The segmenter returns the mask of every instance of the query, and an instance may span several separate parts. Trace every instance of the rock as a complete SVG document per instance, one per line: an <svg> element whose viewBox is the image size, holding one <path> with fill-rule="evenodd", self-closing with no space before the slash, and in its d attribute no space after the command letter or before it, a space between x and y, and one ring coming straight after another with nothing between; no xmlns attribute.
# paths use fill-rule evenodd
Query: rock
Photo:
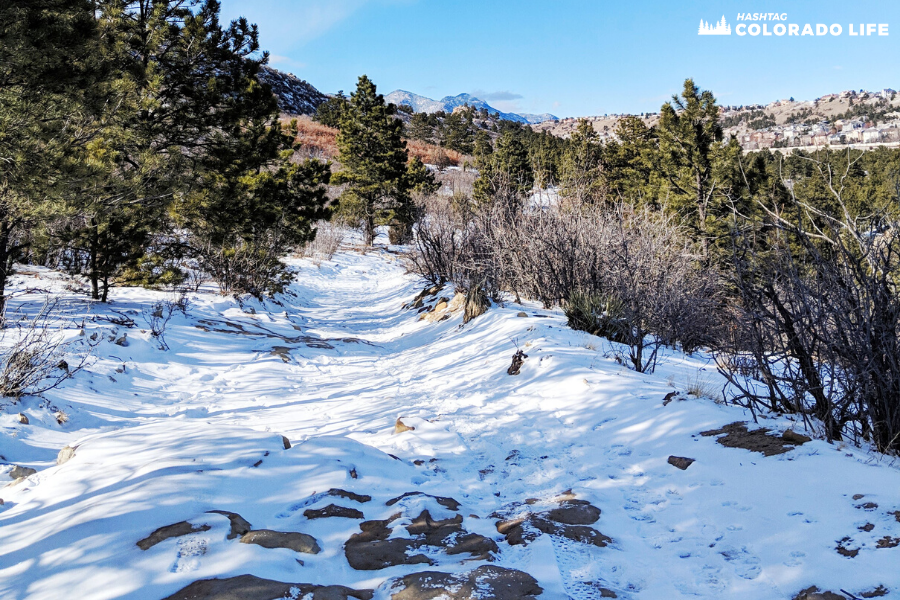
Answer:
<svg viewBox="0 0 900 600"><path fill-rule="evenodd" d="M251 524L240 515L236 513L220 510L211 510L207 513L213 513L225 516L231 521L231 530L226 539L233 539L249 532L252 528Z"/></svg>
<svg viewBox="0 0 900 600"><path fill-rule="evenodd" d="M356 509L331 504L321 509L308 509L302 514L308 519L313 519L337 517L343 518L360 519L364 519L364 514L360 511Z"/></svg>
<svg viewBox="0 0 900 600"><path fill-rule="evenodd" d="M402 422L401 418L398 417L395 423L394 434L399 434L408 431L414 431L416 427L412 426L408 426Z"/></svg>
<svg viewBox="0 0 900 600"><path fill-rule="evenodd" d="M360 503L368 503L372 498L368 495L362 495L340 489L332 488L326 493L330 496L348 499Z"/></svg>
<svg viewBox="0 0 900 600"><path fill-rule="evenodd" d="M600 509L583 500L566 500L562 502L560 507L550 510L545 515L554 522L570 525L589 525L594 523L599 520L601 513Z"/></svg>
<svg viewBox="0 0 900 600"><path fill-rule="evenodd" d="M820 591L818 587L814 586L801 591L793 600L846 600L846 597L829 591Z"/></svg>
<svg viewBox="0 0 900 600"><path fill-rule="evenodd" d="M858 530L861 531L866 532L870 532L874 530L874 524L870 523L865 523L865 524L858 527Z"/></svg>
<svg viewBox="0 0 900 600"><path fill-rule="evenodd" d="M465 306L463 318L463 324L467 323L473 319L483 314L488 310L490 303L482 286L478 285L471 285L465 297Z"/></svg>
<svg viewBox="0 0 900 600"><path fill-rule="evenodd" d="M59 453L57 459L56 464L61 465L67 462L75 456L75 448L69 446L65 446Z"/></svg>
<svg viewBox="0 0 900 600"><path fill-rule="evenodd" d="M193 533L210 530L211 526L204 524L205 525L195 526L187 521L184 521L167 526L161 527L154 531L147 537L135 543L140 549L145 551L161 542L171 538L184 536Z"/></svg>
<svg viewBox="0 0 900 600"><path fill-rule="evenodd" d="M454 499L447 497L432 496L419 491L411 491L403 494L386 502L386 506L392 506L398 502L408 497L420 495L431 497L439 504L450 510L459 511L460 503Z"/></svg>
<svg viewBox="0 0 900 600"><path fill-rule="evenodd" d="M444 310L448 307L448 298L442 298L433 308L432 312L440 312Z"/></svg>
<svg viewBox="0 0 900 600"><path fill-rule="evenodd" d="M285 450L290 449L292 447L290 442L288 438L287 437L282 435L281 437L282 437L283 446Z"/></svg>
<svg viewBox="0 0 900 600"><path fill-rule="evenodd" d="M742 422L734 422L719 429L701 432L701 436L719 436L716 441L723 446L734 448L741 448L762 453L765 457L785 453L793 449L795 444L786 441L780 436L770 435L765 427L751 431L748 430L746 423Z"/></svg>
<svg viewBox="0 0 900 600"><path fill-rule="evenodd" d="M265 529L259 530L252 530L242 536L240 540L241 543L258 545L262 547L270 549L279 548L287 548L301 553L318 554L321 550L315 538L307 534L296 532L281 532Z"/></svg>
<svg viewBox="0 0 900 600"><path fill-rule="evenodd" d="M433 564L429 558L422 554L411 554L418 546L415 540L399 538L353 543L349 541L345 544L345 557L352 568L358 570L378 570L397 565L428 564Z"/></svg>
<svg viewBox="0 0 900 600"><path fill-rule="evenodd" d="M668 393L664 397L663 402L663 406L667 406L671 401L677 398L681 393L677 391L673 391Z"/></svg>
<svg viewBox="0 0 900 600"><path fill-rule="evenodd" d="M856 494L851 498L855 501L859 500L865 497L865 495L863 494Z"/></svg>
<svg viewBox="0 0 900 600"><path fill-rule="evenodd" d="M119 346L124 347L128 347L129 343L127 339L127 334L123 334L120 338L116 339L114 343Z"/></svg>
<svg viewBox="0 0 900 600"><path fill-rule="evenodd" d="M467 573L453 574L431 571L426 571L407 575L393 582L390 587L394 591L391 595L391 600L430 600L438 598L445 600L473 600L477 598L496 600L533 600L544 592L535 579L522 571L489 565L480 567Z"/></svg>
<svg viewBox="0 0 900 600"><path fill-rule="evenodd" d="M286 583L259 578L252 575L242 575L225 579L207 579L194 582L163 600L271 600L275 598L305 598L312 593L312 600L348 600L353 597L359 600L372 600L373 590L355 590L342 586L320 586L302 583Z"/></svg>
<svg viewBox="0 0 900 600"><path fill-rule="evenodd" d="M691 458L674 456L669 456L667 462L671 465L681 470L685 470L696 460Z"/></svg>
<svg viewBox="0 0 900 600"><path fill-rule="evenodd" d="M787 430L781 436L784 441L791 444L797 445L801 445L812 440L810 437L797 433L792 430Z"/></svg>
<svg viewBox="0 0 900 600"><path fill-rule="evenodd" d="M876 543L876 547L880 549L883 548L894 548L900 546L900 538L896 538L886 535L880 539Z"/></svg>
<svg viewBox="0 0 900 600"><path fill-rule="evenodd" d="M521 350L517 350L513 355L511 364L507 371L507 375L518 375L523 364L525 359L529 357Z"/></svg>
<svg viewBox="0 0 900 600"><path fill-rule="evenodd" d="M360 524L361 533L353 534L344 546L345 555L351 567L358 570L378 570L397 565L434 564L432 560L425 555L417 552L421 547L442 548L447 555L470 554L480 560L492 560L491 553L500 552L494 541L482 535L466 532L462 527L462 515L457 515L448 519L434 521L426 509L405 528L412 538L391 537L393 532L390 523L400 517L399 513L386 520L367 521Z"/></svg>
<svg viewBox="0 0 900 600"><path fill-rule="evenodd" d="M10 477L15 480L22 478L26 478L37 473L36 469L15 465L9 473Z"/></svg>
<svg viewBox="0 0 900 600"><path fill-rule="evenodd" d="M27 425L29 424L29 420L27 416L26 415L22 413L18 413L17 418L18 423L23 425Z"/></svg>
<svg viewBox="0 0 900 600"><path fill-rule="evenodd" d="M497 521L494 526L510 545L527 545L542 534L556 535L575 541L600 547L605 547L613 540L588 525L597 521L602 513L599 509L582 500L575 500L569 492L555 500L561 506L544 512L519 515L514 518ZM492 516L501 516L495 512Z"/></svg>
<svg viewBox="0 0 900 600"><path fill-rule="evenodd" d="M518 312L516 316L520 318L527 318L528 316L529 315L525 312L522 311Z"/></svg>
<svg viewBox="0 0 900 600"><path fill-rule="evenodd" d="M849 548L848 545L854 541L850 537L845 537L838 541L838 544L835 549L839 555L849 558L854 558L859 554L860 548Z"/></svg>

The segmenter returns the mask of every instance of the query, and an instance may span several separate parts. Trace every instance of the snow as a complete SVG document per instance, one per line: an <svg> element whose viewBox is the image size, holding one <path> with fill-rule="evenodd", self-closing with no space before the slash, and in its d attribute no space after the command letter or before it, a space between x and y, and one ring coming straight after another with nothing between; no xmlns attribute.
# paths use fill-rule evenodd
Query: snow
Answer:
<svg viewBox="0 0 900 600"><path fill-rule="evenodd" d="M206 289L191 295L187 316L176 312L164 335L170 350L160 350L142 316L149 306L172 295L135 288L114 289L110 305L88 302L65 276L37 268L14 278L17 307L37 307L46 288L62 295L70 314L86 316L85 335L103 335L89 368L43 398L5 399L0 421L0 476L17 464L38 469L27 481L0 490L0 598L161 599L197 579L247 574L283 581L376 588L389 579L418 570L463 571L477 566L455 557L434 555L439 564L392 567L379 571L354 571L344 559L342 545L358 528L358 520L339 518L307 520L302 511L336 501L323 493L334 487L373 496L371 503L337 502L363 511L367 519L384 519L401 509L409 516L427 508L437 520L454 514L427 496L411 496L388 508L384 501L413 490L459 500L466 530L494 538L501 550L495 564L530 572L545 589L544 599L600 597L582 582L595 581L624 598L790 598L809 586L860 593L880 585L900 592L899 548L876 548L876 539L900 536L898 466L866 449L816 440L774 457L723 446L698 432L753 418L742 409L690 396L663 405L663 396L699 380L718 390L723 385L708 356L666 352L653 376L634 373L617 362L609 342L568 329L560 311L509 302L462 326L462 314L431 324L402 308L423 286L406 271L394 247L362 253L347 250L320 264L292 258L297 280L278 302L234 301ZM547 500L568 489L603 510L595 527L614 541L602 549L544 535L527 547L508 547L487 516L529 498ZM313 534L323 551L313 555L228 541L229 520L209 510L238 512L255 527ZM182 520L211 528L141 550L134 544L156 529ZM760 423L776 432L804 426L776 415L760 415ZM529 354L519 377L505 374L517 346ZM666 463L670 454L697 459L685 472ZM56 454L66 444L76 448L75 458L57 467ZM856 558L841 557L834 548L847 535ZM102 317L132 317L137 325L129 330ZM397 417L415 430L393 434ZM61 426L52 415L58 407L70 417ZM127 332L127 347L111 342ZM18 424L18 412L28 415L30 425ZM285 451L281 435L294 445Z"/></svg>

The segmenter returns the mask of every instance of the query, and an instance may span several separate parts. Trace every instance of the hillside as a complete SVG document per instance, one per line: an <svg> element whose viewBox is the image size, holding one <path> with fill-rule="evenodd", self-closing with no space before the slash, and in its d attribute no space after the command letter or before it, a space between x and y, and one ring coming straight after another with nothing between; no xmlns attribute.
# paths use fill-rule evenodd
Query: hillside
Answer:
<svg viewBox="0 0 900 600"><path fill-rule="evenodd" d="M887 89L878 92L856 91L851 90L827 95L814 100L800 101L789 99L774 101L766 105L726 106L720 107L720 118L726 138L736 138L746 151L764 148L812 148L826 146L852 145L856 147L871 147L875 145L900 145L900 97L893 90ZM532 129L567 138L577 129L579 117L532 124ZM606 115L584 117L604 139L612 139L618 121L628 114ZM658 112L639 115L648 126L656 125L659 118Z"/></svg>
<svg viewBox="0 0 900 600"><path fill-rule="evenodd" d="M547 113L538 115L530 114L509 113L500 111L474 96L465 93L454 96L447 96L438 101L403 90L395 90L385 96L386 101L399 106L403 105L411 107L415 112L434 113L439 112L452 113L454 109L467 105L478 110L485 109L491 114L503 119L528 124L533 124L557 120L557 116Z"/></svg>
<svg viewBox="0 0 900 600"><path fill-rule="evenodd" d="M284 114L291 115L310 115L315 114L317 107L329 97L305 81L291 74L285 73L269 67L263 66L260 72L259 79L271 87L276 97L280 111Z"/></svg>
<svg viewBox="0 0 900 600"><path fill-rule="evenodd" d="M655 375L636 374L611 358L609 341L568 329L561 312L509 301L463 326L459 300L448 287L414 302L420 286L381 237L379 247L362 255L348 245L331 260L290 259L295 279L279 302L234 301L205 288L189 296L188 311L175 314L165 333L166 351L144 322L162 292L116 287L109 305L93 305L77 292L81 282L40 268L14 278L16 309L39 306L41 289L60 294L70 314L64 329L71 338L97 341L93 363L59 389L6 406L0 417L2 472L22 477L0 491L0 597L20 599L333 599L402 598L589 600L600 598L774 600L834 598L841 588L854 594L899 592L900 469L862 448L803 439L804 425L775 415L754 415L714 400L721 383L708 356L666 353ZM517 346L528 354L517 376L506 372ZM797 595L815 585L836 595Z"/></svg>

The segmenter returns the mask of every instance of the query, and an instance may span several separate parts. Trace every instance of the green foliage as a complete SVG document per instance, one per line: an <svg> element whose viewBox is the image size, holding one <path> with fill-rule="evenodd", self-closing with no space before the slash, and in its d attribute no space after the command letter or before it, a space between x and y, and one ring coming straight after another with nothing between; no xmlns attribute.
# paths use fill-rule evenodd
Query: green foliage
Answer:
<svg viewBox="0 0 900 600"><path fill-rule="evenodd" d="M377 93L375 84L364 75L359 78L357 87L341 116L337 143L339 154L337 159L342 169L334 175L334 183L348 185L340 199L339 210L344 217L363 223L367 245L371 245L375 237L375 225L383 224L405 227L412 223L413 207L410 192L414 185L408 177L406 144L402 139L402 122L394 117L393 105L385 104L383 96Z"/></svg>
<svg viewBox="0 0 900 600"><path fill-rule="evenodd" d="M329 98L318 106L314 116L314 120L332 128L338 128L340 123L341 116L347 105L347 99L341 90L336 95Z"/></svg>

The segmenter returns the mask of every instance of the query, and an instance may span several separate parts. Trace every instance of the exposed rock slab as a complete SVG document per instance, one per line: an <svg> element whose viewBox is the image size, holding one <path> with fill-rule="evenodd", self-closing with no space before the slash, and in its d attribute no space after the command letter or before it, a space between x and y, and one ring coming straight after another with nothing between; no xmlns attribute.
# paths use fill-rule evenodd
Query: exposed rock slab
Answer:
<svg viewBox="0 0 900 600"><path fill-rule="evenodd" d="M147 537L137 542L136 545L142 550L146 550L168 539L185 536L190 534L209 530L211 527L205 524L196 526L186 521L182 521L177 523L162 527L154 531Z"/></svg>
<svg viewBox="0 0 900 600"><path fill-rule="evenodd" d="M255 544L265 548L273 549L276 548L287 548L299 553L318 554L321 550L315 538L307 534L296 532L282 532L264 529L259 530L252 530L242 536L239 542L249 544Z"/></svg>
<svg viewBox="0 0 900 600"><path fill-rule="evenodd" d="M598 520L601 513L600 509L583 500L576 500L568 493L557 500L558 507L542 512L528 512L522 515L497 521L495 525L498 532L503 535L509 545L527 545L542 534L562 536L573 541L605 548L613 540L590 526ZM526 501L526 506L534 506L538 501ZM502 516L496 512L493 516Z"/></svg>
<svg viewBox="0 0 900 600"><path fill-rule="evenodd" d="M766 457L785 453L797 446L811 439L790 431L780 436L770 434L768 428L762 428L749 431L745 422L735 422L718 429L701 432L702 437L719 436L716 441L726 447L741 448L762 453Z"/></svg>
<svg viewBox="0 0 900 600"><path fill-rule="evenodd" d="M307 519L334 518L334 517L341 518L362 519L365 515L357 509L332 504L320 509L306 509L303 514Z"/></svg>
<svg viewBox="0 0 900 600"><path fill-rule="evenodd" d="M232 512L220 510L210 510L209 513L219 514L225 516L230 520L231 526L230 533L228 534L227 539L233 539L249 532L252 528L251 524L240 515Z"/></svg>
<svg viewBox="0 0 900 600"><path fill-rule="evenodd" d="M453 574L431 571L426 571L405 576L395 581L391 586L394 591L391 596L391 600L431 600L437 598L444 600L472 600L489 598L493 600L533 600L543 592L537 581L525 572L489 565L480 567L467 573Z"/></svg>
<svg viewBox="0 0 900 600"><path fill-rule="evenodd" d="M440 505L450 510L459 511L460 503L454 499L447 497L434 496L418 491L411 491L403 494L386 502L386 506L392 506L398 502L406 498L416 496L424 496L433 498Z"/></svg>
<svg viewBox="0 0 900 600"><path fill-rule="evenodd" d="M672 465L681 470L686 470L696 460L691 458L674 456L669 456L667 460L668 464Z"/></svg>
<svg viewBox="0 0 900 600"><path fill-rule="evenodd" d="M163 600L271 600L277 598L304 597L312 593L312 600L348 600L352 598L359 600L370 600L373 595L373 590L356 590L342 586L320 586L302 583L287 583L259 578L252 575L243 575L224 579L207 579L194 582Z"/></svg>

